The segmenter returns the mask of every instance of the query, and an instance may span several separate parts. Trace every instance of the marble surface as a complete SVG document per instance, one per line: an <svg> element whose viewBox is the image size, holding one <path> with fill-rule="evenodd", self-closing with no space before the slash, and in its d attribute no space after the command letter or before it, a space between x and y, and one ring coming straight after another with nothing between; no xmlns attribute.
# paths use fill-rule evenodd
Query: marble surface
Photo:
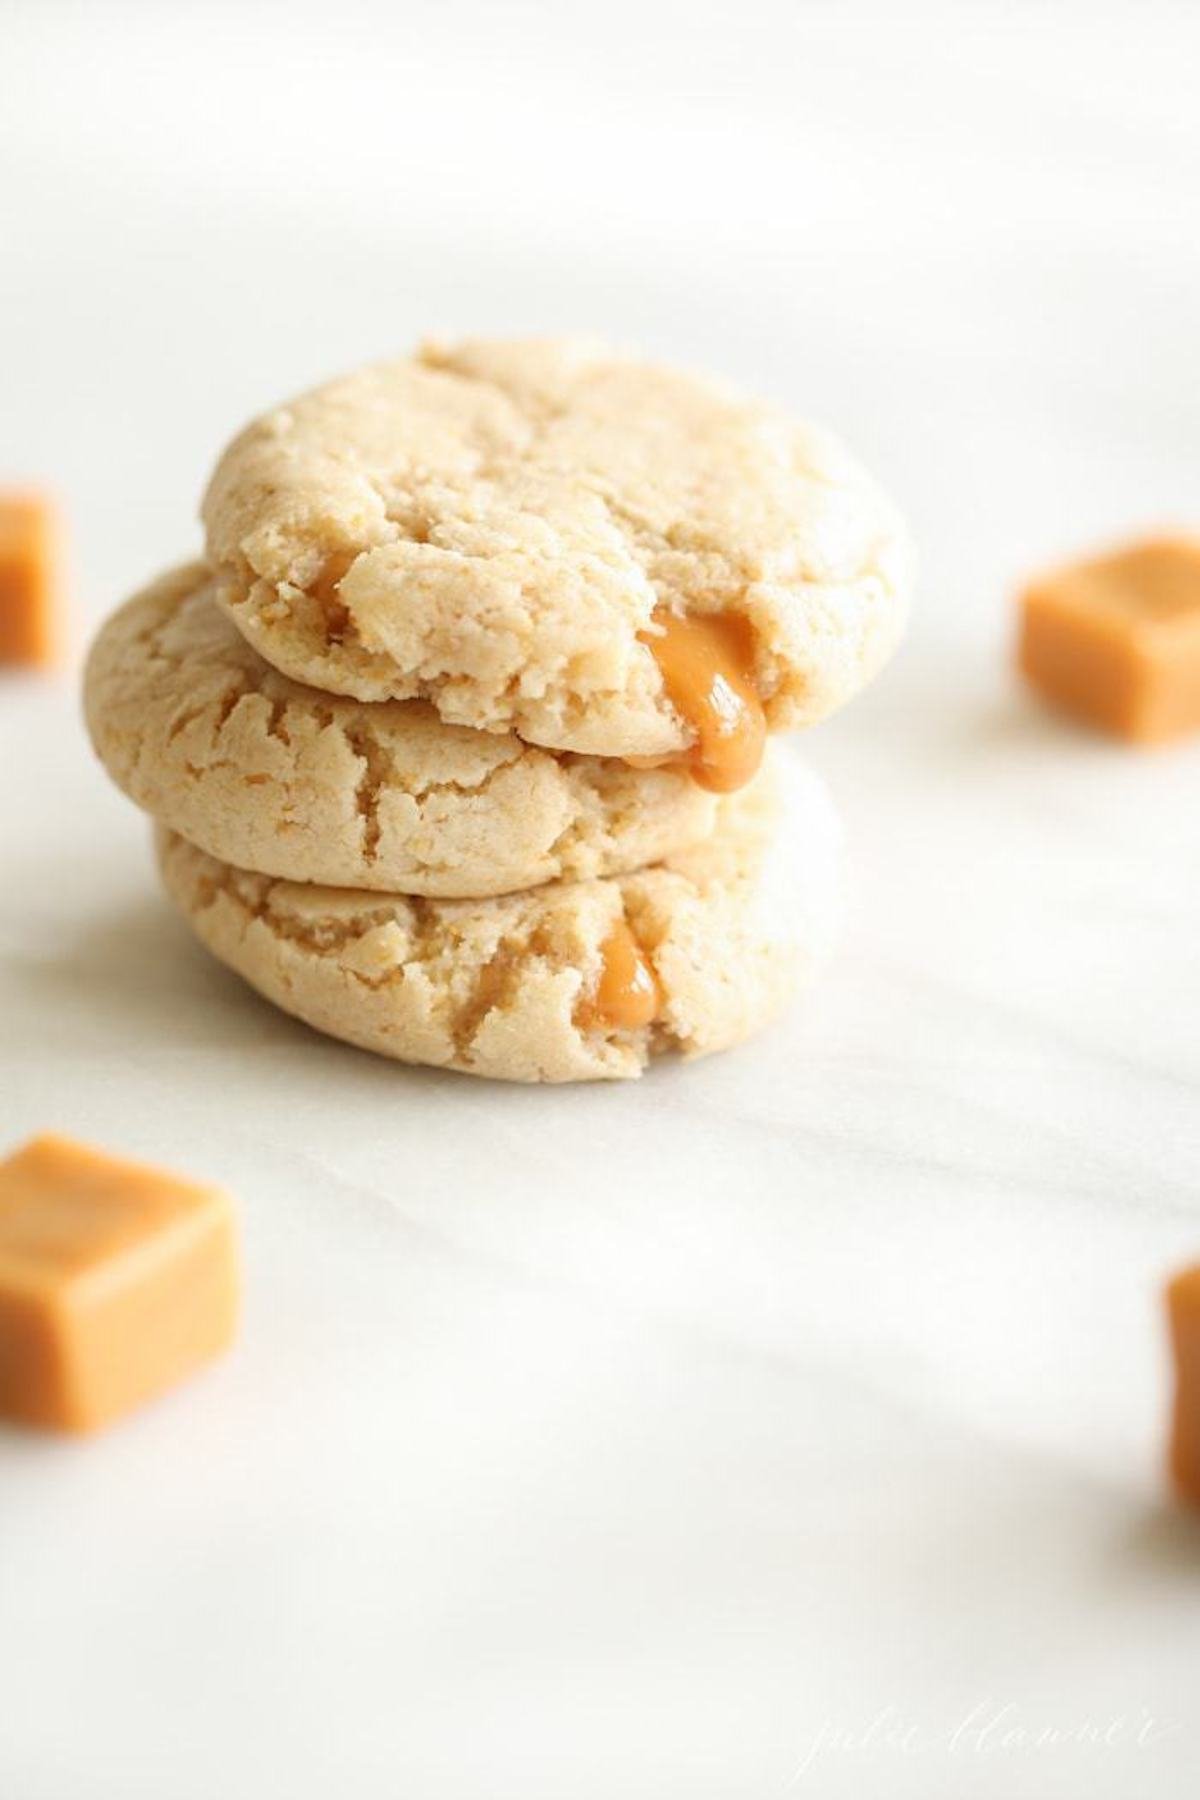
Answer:
<svg viewBox="0 0 1200 1800"><path fill-rule="evenodd" d="M1012 584L1044 558L1151 523L1200 521L1197 15L1186 7L717 7L672 5L583 7L239 8L235 57L198 9L9 5L0 158L5 208L0 473L54 480L75 526L79 637L137 578L194 544L198 485L227 430L287 389L434 327L594 328L767 389L843 428L909 507L924 551L921 604L904 654L868 697L804 743L844 812L851 898L843 950L825 982L780 1028L736 1054L618 1088L536 1092L399 1069L319 1039L275 1014L202 956L156 895L143 824L91 764L73 678L0 684L0 1139L51 1126L228 1182L242 1203L248 1278L244 1339L225 1365L98 1442L78 1446L0 1432L0 1790L7 1800L396 1800L764 1800L787 1793L923 1800L1170 1800L1194 1793L1199 1769L1200 1525L1171 1508L1159 1475L1167 1379L1157 1293L1164 1272L1200 1252L1200 747L1130 755L1044 714L1009 675Z"/></svg>

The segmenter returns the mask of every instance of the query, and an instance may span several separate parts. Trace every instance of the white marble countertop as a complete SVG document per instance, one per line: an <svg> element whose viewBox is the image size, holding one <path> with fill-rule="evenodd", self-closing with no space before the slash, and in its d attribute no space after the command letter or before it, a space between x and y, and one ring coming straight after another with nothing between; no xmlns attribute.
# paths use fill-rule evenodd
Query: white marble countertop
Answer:
<svg viewBox="0 0 1200 1800"><path fill-rule="evenodd" d="M241 1200L249 1274L244 1339L224 1366L94 1444L0 1434L0 1792L6 1800L613 1800L842 1800L1123 1800L1194 1795L1199 1768L1200 1526L1170 1509L1159 1478L1166 1378L1157 1293L1164 1272L1200 1252L1200 747L1130 755L1044 715L1008 673L1011 586L1043 559L1147 524L1200 521L1200 131L1193 99L1200 19L1185 7L610 6L239 7L232 39L201 9L10 5L0 143L3 242L0 473L54 480L74 521L80 635L138 578L194 545L197 490L224 434L261 403L429 328L598 328L664 356L714 366L839 425L908 505L924 552L921 604L906 651L869 697L805 742L847 821L852 908L842 952L822 987L773 1034L731 1056L606 1090L518 1091L393 1067L317 1038L258 1003L197 950L157 896L142 823L92 766L70 677L0 683L0 1142L51 1126L227 1182Z"/></svg>

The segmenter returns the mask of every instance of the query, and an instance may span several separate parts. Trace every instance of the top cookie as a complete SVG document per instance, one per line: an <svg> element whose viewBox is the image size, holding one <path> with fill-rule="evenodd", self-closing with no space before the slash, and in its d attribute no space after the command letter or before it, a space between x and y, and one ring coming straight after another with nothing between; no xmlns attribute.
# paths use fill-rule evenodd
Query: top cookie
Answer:
<svg viewBox="0 0 1200 1800"><path fill-rule="evenodd" d="M895 509L832 438L707 382L621 359L588 341L476 341L427 345L413 358L373 366L320 387L251 424L223 454L202 507L221 603L262 656L294 679L362 699L426 697L447 722L515 732L544 747L621 757L692 757L706 785L730 788L752 773L759 731L812 723L852 696L887 658L903 627L910 577L909 543Z"/></svg>

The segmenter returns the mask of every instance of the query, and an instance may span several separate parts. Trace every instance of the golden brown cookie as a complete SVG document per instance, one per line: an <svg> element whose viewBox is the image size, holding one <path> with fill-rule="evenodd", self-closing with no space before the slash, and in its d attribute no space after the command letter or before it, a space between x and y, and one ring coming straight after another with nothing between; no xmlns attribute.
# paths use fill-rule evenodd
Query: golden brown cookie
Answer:
<svg viewBox="0 0 1200 1800"><path fill-rule="evenodd" d="M772 1018L826 950L838 912L836 823L822 784L789 758L779 783L770 768L742 792L722 801L717 829L703 844L634 873L590 881L559 882L502 897L470 901L431 900L274 881L222 864L168 831L159 833L160 861L168 892L206 946L274 1003L320 1030L386 1056L514 1081L551 1082L635 1076L661 1054L701 1055L739 1042Z"/></svg>
<svg viewBox="0 0 1200 1800"><path fill-rule="evenodd" d="M589 878L640 866L702 840L713 829L717 803L680 768L637 770L619 761L551 754L515 737L446 725L425 702L361 702L325 694L283 678L249 646L213 601L211 577L195 563L165 575L122 607L101 630L90 655L85 681L85 711L95 748L113 780L140 806L219 860L282 878L424 895L481 896L564 878Z"/></svg>
<svg viewBox="0 0 1200 1800"><path fill-rule="evenodd" d="M624 359L587 341L473 341L424 347L413 357L363 369L288 402L247 427L220 459L203 506L209 554L229 616L266 659L292 678L363 699L425 697L447 723L508 732L559 750L618 757L698 756L701 774L728 788L754 764L744 745L733 773L704 755L705 712L741 686L769 730L813 723L851 697L887 659L903 628L910 590L910 545L897 513L851 457L828 435L708 382ZM731 679L691 693L659 659L665 628L696 619L717 623Z"/></svg>

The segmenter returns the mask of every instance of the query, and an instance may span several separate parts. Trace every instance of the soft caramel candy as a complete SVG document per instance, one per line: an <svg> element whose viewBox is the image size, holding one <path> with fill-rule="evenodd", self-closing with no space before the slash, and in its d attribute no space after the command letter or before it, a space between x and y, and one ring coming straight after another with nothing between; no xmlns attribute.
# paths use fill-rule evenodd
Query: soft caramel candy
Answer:
<svg viewBox="0 0 1200 1800"><path fill-rule="evenodd" d="M1181 1496L1200 1507L1200 1264L1183 1271L1171 1281L1166 1290L1168 1321L1175 1366L1175 1393L1169 1453L1169 1465L1173 1481Z"/></svg>
<svg viewBox="0 0 1200 1800"><path fill-rule="evenodd" d="M1030 585L1021 598L1020 666L1028 678L1050 699L1090 723L1126 739L1143 742L1164 741L1200 729L1200 540L1164 538L1141 543L1107 556L1067 567Z"/></svg>
<svg viewBox="0 0 1200 1800"><path fill-rule="evenodd" d="M655 614L655 630L642 638L658 662L668 699L696 735L688 760L696 783L715 792L730 792L746 784L757 771L762 758L766 734L765 714L754 680L755 649L752 629L745 621L729 615L685 615L668 612Z"/></svg>
<svg viewBox="0 0 1200 1800"><path fill-rule="evenodd" d="M35 491L0 491L0 665L48 666L57 659L61 646L61 586L58 520L48 499Z"/></svg>
<svg viewBox="0 0 1200 1800"><path fill-rule="evenodd" d="M580 1019L584 1027L614 1030L636 1030L652 1023L662 1008L662 992L652 965L626 922L622 919L612 928L601 949L602 965L595 992L584 1003Z"/></svg>
<svg viewBox="0 0 1200 1800"><path fill-rule="evenodd" d="M0 1417L73 1432L94 1429L173 1385L229 1345L234 1334L238 1301L236 1238L231 1201L221 1189L195 1184L154 1168L124 1161L59 1137L43 1135L0 1164Z"/></svg>

